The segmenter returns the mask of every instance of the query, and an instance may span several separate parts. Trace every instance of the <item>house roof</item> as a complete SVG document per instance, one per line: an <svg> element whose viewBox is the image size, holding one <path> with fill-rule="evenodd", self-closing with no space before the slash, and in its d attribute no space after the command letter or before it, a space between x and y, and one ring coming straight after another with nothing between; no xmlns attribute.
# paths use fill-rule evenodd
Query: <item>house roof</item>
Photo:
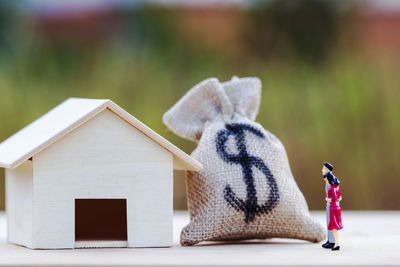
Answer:
<svg viewBox="0 0 400 267"><path fill-rule="evenodd" d="M199 171L203 166L196 160L172 144L120 107L110 100L104 99L92 99L70 98L65 101L38 119L16 133L0 144L0 167L9 168L15 168L61 138L101 112L107 108L130 124L145 135L173 154L174 169L191 170Z"/></svg>

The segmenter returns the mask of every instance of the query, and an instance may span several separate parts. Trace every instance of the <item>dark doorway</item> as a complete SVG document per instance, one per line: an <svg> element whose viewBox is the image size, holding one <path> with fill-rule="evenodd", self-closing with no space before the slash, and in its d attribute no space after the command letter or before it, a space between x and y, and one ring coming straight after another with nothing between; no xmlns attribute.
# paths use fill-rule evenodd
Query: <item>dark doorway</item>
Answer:
<svg viewBox="0 0 400 267"><path fill-rule="evenodd" d="M75 199L75 241L92 240L120 240L127 241L127 226L126 203L126 199Z"/></svg>

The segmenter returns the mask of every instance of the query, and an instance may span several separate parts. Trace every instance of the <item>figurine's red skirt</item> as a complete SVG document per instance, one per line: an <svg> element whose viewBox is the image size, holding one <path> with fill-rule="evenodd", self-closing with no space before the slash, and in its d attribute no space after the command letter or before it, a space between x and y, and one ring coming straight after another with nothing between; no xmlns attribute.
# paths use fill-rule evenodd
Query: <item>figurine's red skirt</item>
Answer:
<svg viewBox="0 0 400 267"><path fill-rule="evenodd" d="M341 217L341 210L339 209L331 209L330 212L330 219L328 227L328 230L339 230L343 228Z"/></svg>

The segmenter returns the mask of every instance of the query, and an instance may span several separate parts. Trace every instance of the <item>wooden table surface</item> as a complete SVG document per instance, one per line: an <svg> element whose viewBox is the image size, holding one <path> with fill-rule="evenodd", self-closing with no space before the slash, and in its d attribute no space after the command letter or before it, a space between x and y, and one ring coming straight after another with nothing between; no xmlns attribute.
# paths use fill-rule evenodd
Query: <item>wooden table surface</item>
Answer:
<svg viewBox="0 0 400 267"><path fill-rule="evenodd" d="M233 243L206 243L192 247L181 247L178 242L180 229L188 222L188 215L184 212L176 212L174 218L174 245L170 248L152 248L86 249L64 250L33 250L6 243L6 223L4 213L0 213L0 266L16 265L43 266L63 265L88 266L215 266L364 266L400 266L400 211L345 212L345 210L342 214L344 229L340 231L341 245L341 251L332 251L321 248L321 244L315 244L297 240L281 239L272 239L260 241L249 241ZM313 216L323 223L325 214L321 212L312 212Z"/></svg>

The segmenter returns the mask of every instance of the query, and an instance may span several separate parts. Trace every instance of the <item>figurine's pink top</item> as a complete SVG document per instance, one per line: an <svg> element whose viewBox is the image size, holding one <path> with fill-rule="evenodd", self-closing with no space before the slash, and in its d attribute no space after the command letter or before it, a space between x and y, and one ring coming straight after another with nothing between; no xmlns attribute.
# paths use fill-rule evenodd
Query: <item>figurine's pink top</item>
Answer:
<svg viewBox="0 0 400 267"><path fill-rule="evenodd" d="M337 185L334 184L333 186L332 184L328 191L328 195L327 197L331 199L330 205L330 209L333 210L340 210L339 200L341 196L341 193Z"/></svg>

